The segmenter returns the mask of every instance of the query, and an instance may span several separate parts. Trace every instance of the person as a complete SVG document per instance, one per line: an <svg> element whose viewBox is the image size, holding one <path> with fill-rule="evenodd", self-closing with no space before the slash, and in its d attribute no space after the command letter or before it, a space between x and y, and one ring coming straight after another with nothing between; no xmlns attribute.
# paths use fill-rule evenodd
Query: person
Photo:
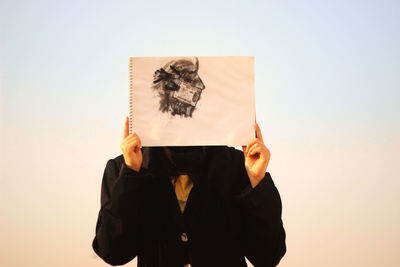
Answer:
<svg viewBox="0 0 400 267"><path fill-rule="evenodd" d="M270 152L264 144L259 126L255 124L256 138L243 148L243 152L226 146L166 147L142 147L139 136L135 133L129 134L128 128L129 122L127 117L121 147L123 154L107 162L102 182L101 193L101 206L96 226L96 234L92 244L94 251L107 263L113 265L123 265L138 256L137 263L138 267L174 266L199 266L247 266L245 257L255 266L277 266L286 251L286 236L281 217L282 208L280 196L267 169L270 158Z"/></svg>

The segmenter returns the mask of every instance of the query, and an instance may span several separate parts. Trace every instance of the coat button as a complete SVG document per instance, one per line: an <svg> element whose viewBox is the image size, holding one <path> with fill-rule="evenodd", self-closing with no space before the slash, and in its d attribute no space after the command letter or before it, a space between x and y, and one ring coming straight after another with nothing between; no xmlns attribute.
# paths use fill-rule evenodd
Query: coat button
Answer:
<svg viewBox="0 0 400 267"><path fill-rule="evenodd" d="M187 242L188 241L188 237L186 233L182 233L181 237L181 241L183 242Z"/></svg>

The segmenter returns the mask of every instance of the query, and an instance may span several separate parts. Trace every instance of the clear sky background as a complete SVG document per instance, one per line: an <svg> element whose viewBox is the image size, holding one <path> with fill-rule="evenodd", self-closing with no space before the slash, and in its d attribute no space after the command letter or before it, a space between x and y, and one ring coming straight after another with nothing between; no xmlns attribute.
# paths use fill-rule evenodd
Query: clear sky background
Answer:
<svg viewBox="0 0 400 267"><path fill-rule="evenodd" d="M120 145L124 119L128 112L128 56L177 56L186 55L209 56L250 55L255 57L257 120L261 126L265 142L272 154L269 170L281 194L288 251L280 266L317 267L356 266L368 267L385 266L400 267L400 155L400 2L396 0L331 1L174 1L3 0L0 4L1 129L2 145L1 178L0 265L9 267L20 266L106 266L91 249L100 201L100 184L106 161L120 154Z"/></svg>

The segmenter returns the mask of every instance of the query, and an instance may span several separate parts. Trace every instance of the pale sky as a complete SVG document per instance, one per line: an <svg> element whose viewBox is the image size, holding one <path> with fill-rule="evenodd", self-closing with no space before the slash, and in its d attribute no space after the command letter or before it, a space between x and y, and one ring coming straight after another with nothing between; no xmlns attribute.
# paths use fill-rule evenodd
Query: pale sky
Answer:
<svg viewBox="0 0 400 267"><path fill-rule="evenodd" d="M400 266L398 251L400 247L400 106L400 1L344 1L168 1L2 0L0 4L1 132L2 140L0 234L0 265L9 267L20 266L107 266L93 252L91 246L100 203L101 180L106 161L119 155L124 119L128 112L128 57L133 56L255 56L256 103L257 119L263 132L264 140L272 155L268 169L281 193L288 251L279 266L289 267L350 267ZM137 266L134 261L127 266Z"/></svg>

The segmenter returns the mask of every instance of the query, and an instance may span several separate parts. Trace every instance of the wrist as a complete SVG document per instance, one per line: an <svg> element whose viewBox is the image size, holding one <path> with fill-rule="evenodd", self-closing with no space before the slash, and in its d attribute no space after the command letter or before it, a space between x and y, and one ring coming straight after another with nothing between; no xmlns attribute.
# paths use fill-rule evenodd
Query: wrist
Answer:
<svg viewBox="0 0 400 267"><path fill-rule="evenodd" d="M263 180L264 176L257 178L250 178L250 183L252 187L253 188L254 188Z"/></svg>
<svg viewBox="0 0 400 267"><path fill-rule="evenodd" d="M125 165L130 169L134 171L139 172L141 167L142 166L133 163L129 163L125 162Z"/></svg>

